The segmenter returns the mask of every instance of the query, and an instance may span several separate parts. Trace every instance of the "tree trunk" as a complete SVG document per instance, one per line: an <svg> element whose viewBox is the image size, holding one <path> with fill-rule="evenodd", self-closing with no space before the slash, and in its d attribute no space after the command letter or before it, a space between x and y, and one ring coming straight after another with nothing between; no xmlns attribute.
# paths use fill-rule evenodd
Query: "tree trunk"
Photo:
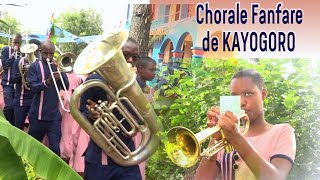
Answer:
<svg viewBox="0 0 320 180"><path fill-rule="evenodd" d="M131 24L130 29L129 36L138 42L140 49L140 53L144 55L148 55L148 48L149 38L151 23L151 9L150 4L134 4L133 9L133 15Z"/></svg>

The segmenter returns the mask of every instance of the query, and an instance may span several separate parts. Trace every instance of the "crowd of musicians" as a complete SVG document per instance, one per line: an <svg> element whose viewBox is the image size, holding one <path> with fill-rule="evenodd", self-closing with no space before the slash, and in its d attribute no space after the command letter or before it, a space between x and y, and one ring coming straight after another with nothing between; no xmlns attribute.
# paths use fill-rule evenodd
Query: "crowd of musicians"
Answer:
<svg viewBox="0 0 320 180"><path fill-rule="evenodd" d="M72 70L58 72L62 65L54 59L55 45L49 39L42 42L33 39L26 43L37 45L37 49L32 52L35 57L35 61L31 62L29 56L20 52L23 37L19 34L14 34L11 45L3 48L1 53L3 98L4 102L3 112L7 120L13 125L25 131L39 141L44 143L55 153L71 165L70 166L89 180L124 179L136 180L145 179L145 162L130 166L121 166L106 154L79 126L73 119L66 107L69 108L69 99L75 89L83 83L92 79L99 80L105 84L107 79L100 74L92 72L83 76L76 75ZM262 77L258 72L252 69L245 69L236 72L231 79L230 86L230 92L232 96L240 96L240 102L241 110L245 113L250 125L245 132L239 128L239 117L231 111L221 112L219 107L212 107L207 113L207 124L208 128L219 126L224 135L216 134L208 145L216 144L216 139L222 139L234 147L227 153L222 147L213 154L201 160L195 175L195 179L214 179L218 177L225 179L286 179L294 163L296 148L294 129L287 123L274 125L267 122L265 118L263 101L267 98L268 92ZM136 80L149 102L153 101L151 88L145 83L155 78L156 62L152 58L140 55L137 42L129 37L122 47L122 53L128 64L136 68L131 73L136 73ZM101 87L91 87L81 97L79 110L91 123L96 122L101 115L95 108L100 101L111 103L110 96ZM115 132L118 138L132 151L138 146L141 140L139 133L132 137L125 134L120 130ZM176 152L189 152L194 146L190 147L191 141L179 137L174 139L184 150ZM112 112L117 119L121 119L120 123L125 127L129 126L128 122L122 120L127 118L116 109L112 109ZM191 154L187 153L185 157L178 159L185 164ZM124 104L127 108L130 112L130 106ZM25 122L29 122L26 130ZM109 69L116 68L110 65Z"/></svg>
<svg viewBox="0 0 320 180"><path fill-rule="evenodd" d="M4 47L1 52L1 66L3 70L1 82L3 90L3 95L0 100L4 103L2 107L6 119L13 125L20 129L25 131L34 138L48 146L50 149L64 160L74 169L86 179L118 179L132 177L131 179L144 179L145 162L129 168L122 167L116 164L104 154L101 150L90 138L85 131L81 129L68 110L70 98L74 90L85 81L91 79L97 79L104 80L97 74L93 73L85 75L78 75L73 72L72 68L68 71L59 71L63 65L59 64L54 56L56 49L54 43L49 40L41 42L35 39L30 40L25 44L36 44L37 49L31 52L34 56L35 60L31 63L28 54L21 52L22 42L22 35L18 33L11 38L11 45ZM137 42L129 37L122 49L123 54L126 60L135 70L137 74L137 81L148 99L152 100L152 91L150 87L146 85L146 81L151 80L155 77L156 63L152 58L145 56L139 56L139 50ZM107 95L98 88L92 88L81 100L80 108L83 114L86 114L90 120L95 116L96 111L90 112L91 107L85 108L100 100L107 100ZM130 149L134 149L139 143L142 137L138 134L133 138L124 138L129 145ZM112 167L112 171L107 169ZM110 173L106 176L106 171ZM62 103L58 102L61 98Z"/></svg>

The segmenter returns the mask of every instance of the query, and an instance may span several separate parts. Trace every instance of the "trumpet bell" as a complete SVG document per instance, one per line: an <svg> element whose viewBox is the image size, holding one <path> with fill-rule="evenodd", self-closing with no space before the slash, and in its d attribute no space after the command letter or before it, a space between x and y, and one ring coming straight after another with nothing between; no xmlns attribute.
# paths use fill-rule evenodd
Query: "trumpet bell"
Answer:
<svg viewBox="0 0 320 180"><path fill-rule="evenodd" d="M20 50L21 52L27 54L35 52L38 48L39 47L35 44L27 44L25 45L20 48Z"/></svg>
<svg viewBox="0 0 320 180"><path fill-rule="evenodd" d="M226 153L230 153L233 149L232 145L228 143L228 142L224 136L223 132L219 126L215 126L210 128L208 128L195 134L190 130L184 127L178 126L173 128L168 132L166 136L165 149L168 155L172 162L181 167L187 168L192 166L196 164L200 158L200 157L204 157L209 158L216 154L224 148ZM220 133L222 138L218 141L216 141L201 152L201 144L216 133ZM250 123L248 115L242 110L238 116L238 117L242 123L244 130L242 134L246 133L248 131Z"/></svg>
<svg viewBox="0 0 320 180"><path fill-rule="evenodd" d="M57 60L59 67L60 68L62 72L71 72L73 70L73 66L77 57L76 56L76 55L70 52L67 52L59 56Z"/></svg>
<svg viewBox="0 0 320 180"><path fill-rule="evenodd" d="M200 149L200 145L194 133L190 130L184 127L178 126L178 127L171 128L167 134L167 139L165 143L165 149L169 157L172 161L174 163L180 166L181 167L187 168L192 166L197 163L200 157L201 150Z"/></svg>

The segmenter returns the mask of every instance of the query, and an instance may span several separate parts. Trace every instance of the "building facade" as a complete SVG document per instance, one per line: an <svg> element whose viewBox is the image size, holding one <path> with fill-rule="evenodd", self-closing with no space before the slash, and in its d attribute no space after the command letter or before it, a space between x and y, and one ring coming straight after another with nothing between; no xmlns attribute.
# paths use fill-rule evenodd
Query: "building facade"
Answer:
<svg viewBox="0 0 320 180"><path fill-rule="evenodd" d="M189 67L197 64L201 64L205 58L231 57L233 55L229 52L217 51L203 51L203 38L208 37L210 43L210 39L214 36L221 40L221 27L217 28L212 24L199 24L196 20L196 4L154 4L152 7L152 21L150 33L152 47L149 53L154 59L158 61L159 65L164 64L175 66ZM206 14L200 12L198 17L202 17Z"/></svg>

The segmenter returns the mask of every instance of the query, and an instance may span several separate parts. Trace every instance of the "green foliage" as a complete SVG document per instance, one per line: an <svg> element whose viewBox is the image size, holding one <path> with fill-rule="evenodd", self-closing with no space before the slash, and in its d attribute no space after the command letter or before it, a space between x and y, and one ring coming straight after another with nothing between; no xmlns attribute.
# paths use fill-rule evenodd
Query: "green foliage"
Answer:
<svg viewBox="0 0 320 180"><path fill-rule="evenodd" d="M256 69L264 77L268 92L268 97L265 101L265 112L266 120L272 124L283 123L289 123L295 130L297 149L294 167L291 171L288 179L313 179L320 176L319 163L320 154L319 150L320 146L319 138L320 120L317 115L320 107L320 83L319 79L320 71L320 61L312 61L309 59L260 59L257 64L252 64L245 60L237 59L222 60L206 59L202 67L197 67L192 69L192 76L181 76L181 70L166 78L170 83L165 87L171 87L165 93L168 98L161 97L161 100L157 99L155 108L158 115L162 120L165 132L175 126L184 126L196 133L206 128L206 113L211 106L219 104L220 95L229 95L229 84L232 76L238 69L249 68ZM154 155L148 160L147 175L147 179L181 179L192 177L197 166L187 169L179 168L170 161L164 150L163 144ZM177 84L177 78L180 79ZM206 147L205 143L202 148ZM166 101L166 105L162 104Z"/></svg>
<svg viewBox="0 0 320 180"><path fill-rule="evenodd" d="M0 135L0 151L1 149L0 158L1 162L0 165L0 169L3 170L5 169L5 171L1 171L0 175L0 179L3 180L8 180L23 179L27 179L26 173L25 173L21 158L19 157L10 143L10 141L5 137Z"/></svg>
<svg viewBox="0 0 320 180"><path fill-rule="evenodd" d="M5 137L8 141L8 143L3 143L2 138L0 141L0 145L7 147L10 145L12 146L15 152L14 154L4 154L1 146L1 155L5 157L0 157L0 178L9 174L14 178L13 174L22 174L26 175L27 170L28 179L33 179L36 177L36 179L42 178L47 180L68 179L76 180L78 179L82 179L74 170L59 157L41 143L26 133L15 127L11 125L8 121L4 119L3 115L0 111L0 136ZM8 168L11 163L17 163L21 163L21 169L19 166L15 166L11 172ZM24 160L25 166L24 170L21 158ZM17 178L12 179L27 179L27 178ZM18 160L15 155L19 157Z"/></svg>
<svg viewBox="0 0 320 180"><path fill-rule="evenodd" d="M0 44L0 52L3 50L1 49L7 45L4 44Z"/></svg>
<svg viewBox="0 0 320 180"><path fill-rule="evenodd" d="M79 10L75 10L66 12L61 14L58 18L57 22L57 26L77 36L83 36L100 35L102 32L102 19L101 14L92 9L84 10L85 9L81 9ZM78 44L74 43L64 43L59 45L59 49L60 49L64 52L72 52L78 56L87 45L87 44L82 42Z"/></svg>
<svg viewBox="0 0 320 180"><path fill-rule="evenodd" d="M1 19L0 26L0 32L7 33L12 35L13 34L21 31L20 25L16 19L15 17L11 16L7 13L5 13L7 12L3 13L3 18ZM3 44L8 45L9 40L7 39L9 38L1 37L0 38L0 44ZM10 29L10 33L9 31Z"/></svg>
<svg viewBox="0 0 320 180"><path fill-rule="evenodd" d="M36 179L36 176L34 168L31 163L27 160L26 159L22 159L26 174L27 174L28 180L32 180Z"/></svg>

